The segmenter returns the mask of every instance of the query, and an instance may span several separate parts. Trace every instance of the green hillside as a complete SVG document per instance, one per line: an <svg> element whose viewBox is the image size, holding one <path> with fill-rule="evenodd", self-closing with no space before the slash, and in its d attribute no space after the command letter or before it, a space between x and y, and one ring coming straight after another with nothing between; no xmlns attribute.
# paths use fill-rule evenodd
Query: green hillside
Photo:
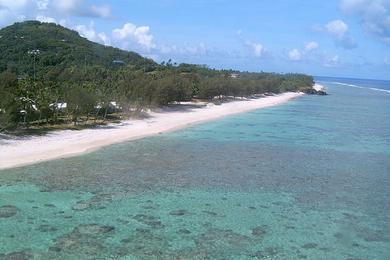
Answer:
<svg viewBox="0 0 390 260"><path fill-rule="evenodd" d="M90 41L79 36L77 32L52 23L43 23L36 21L27 21L29 22L18 23L0 30L0 67L0 71L5 71L7 67L14 68L21 74L33 74L34 55L37 74L43 74L49 72L59 72L65 68L72 66L97 65L108 66L112 66L115 60L121 61L139 67L152 66L156 64L152 61L144 58L137 53L125 51L116 48L104 46Z"/></svg>

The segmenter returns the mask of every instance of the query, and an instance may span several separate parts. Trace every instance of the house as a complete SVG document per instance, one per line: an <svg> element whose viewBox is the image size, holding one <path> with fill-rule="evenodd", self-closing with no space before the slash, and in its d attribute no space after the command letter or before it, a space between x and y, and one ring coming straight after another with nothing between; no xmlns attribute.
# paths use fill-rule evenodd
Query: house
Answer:
<svg viewBox="0 0 390 260"><path fill-rule="evenodd" d="M58 103L53 103L48 106L53 107L54 107L59 110L63 110L67 108L67 103L66 103L56 102Z"/></svg>
<svg viewBox="0 0 390 260"><path fill-rule="evenodd" d="M125 64L125 62L121 60L113 60L113 62L114 64L123 65Z"/></svg>

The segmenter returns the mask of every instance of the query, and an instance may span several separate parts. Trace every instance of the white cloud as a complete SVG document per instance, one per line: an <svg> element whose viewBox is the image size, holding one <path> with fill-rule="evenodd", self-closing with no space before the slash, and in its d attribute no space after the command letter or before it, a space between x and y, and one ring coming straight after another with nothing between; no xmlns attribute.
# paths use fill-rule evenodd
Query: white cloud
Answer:
<svg viewBox="0 0 390 260"><path fill-rule="evenodd" d="M255 56L258 57L262 57L264 52L264 48L262 44L254 44L252 45L254 52Z"/></svg>
<svg viewBox="0 0 390 260"><path fill-rule="evenodd" d="M111 45L111 41L109 37L103 32L99 33L98 32L98 37L102 42L103 44L107 46Z"/></svg>
<svg viewBox="0 0 390 260"><path fill-rule="evenodd" d="M157 46L156 45L153 41L153 36L150 31L150 28L147 26L142 26L138 27L135 25L131 23L126 23L122 28L118 28L113 30L113 34L114 38L123 41L131 40L135 41L141 46L144 48L149 49L154 48ZM129 42L125 42L126 45Z"/></svg>
<svg viewBox="0 0 390 260"><path fill-rule="evenodd" d="M86 17L107 18L112 17L110 5L91 5L92 1L80 0L0 0L0 27L8 25L18 21L37 19L44 22L54 22L54 19L60 21L66 18L74 16Z"/></svg>
<svg viewBox="0 0 390 260"><path fill-rule="evenodd" d="M38 10L46 10L48 7L50 1L48 0L37 0L37 4Z"/></svg>
<svg viewBox="0 0 390 260"><path fill-rule="evenodd" d="M339 63L339 56L337 55L332 55L334 56L329 56L325 57L325 61L324 66L327 67L334 67L338 65Z"/></svg>
<svg viewBox="0 0 390 260"><path fill-rule="evenodd" d="M160 61L160 56L156 54L143 54L144 57L151 59L156 62Z"/></svg>
<svg viewBox="0 0 390 260"><path fill-rule="evenodd" d="M97 35L93 27L93 24L88 25L90 26L82 25L78 25L75 27L76 31L78 31L80 35L81 36L86 38L92 41L96 41L97 39Z"/></svg>
<svg viewBox="0 0 390 260"><path fill-rule="evenodd" d="M57 23L56 19L54 18L41 15L38 15L36 18L36 20L41 21L39 22L52 23Z"/></svg>
<svg viewBox="0 0 390 260"><path fill-rule="evenodd" d="M83 37L87 38L88 40L96 42L105 44L106 45L111 45L109 37L103 32L102 33L98 33L95 31L94 24L92 21L88 26L84 25L79 25L75 26L75 30Z"/></svg>
<svg viewBox="0 0 390 260"><path fill-rule="evenodd" d="M347 11L351 11L355 9L356 9L357 6L360 6L366 2L368 1L364 0L341 0L340 5L341 9Z"/></svg>
<svg viewBox="0 0 390 260"><path fill-rule="evenodd" d="M111 17L111 10L110 6L106 5L102 5L100 6L94 5L90 6L83 0L53 0L52 4L53 6L60 14L64 14L78 16L95 17L106 18Z"/></svg>
<svg viewBox="0 0 390 260"><path fill-rule="evenodd" d="M180 47L176 45L166 46L168 45L162 45L157 47L158 51L162 54L171 54L190 55L195 56L206 55L208 51L206 45L202 43L195 45Z"/></svg>
<svg viewBox="0 0 390 260"><path fill-rule="evenodd" d="M9 9L4 7L1 7L0 5L0 26L3 22L4 23L12 18L13 16Z"/></svg>
<svg viewBox="0 0 390 260"><path fill-rule="evenodd" d="M264 56L265 50L264 46L263 45L259 43L247 42L247 44L251 49L255 57L260 58Z"/></svg>
<svg viewBox="0 0 390 260"><path fill-rule="evenodd" d="M319 44L317 42L313 41L306 43L305 46L305 51L307 51L308 52L318 48L319 46Z"/></svg>
<svg viewBox="0 0 390 260"><path fill-rule="evenodd" d="M189 46L185 46L185 47L181 49L183 49L182 53L186 54L195 55L202 55L206 54L207 50L206 51L206 46L202 43L198 44L200 45Z"/></svg>
<svg viewBox="0 0 390 260"><path fill-rule="evenodd" d="M166 54L168 54L172 52L172 50L176 49L177 48L176 45L170 46L163 45L159 47L161 53Z"/></svg>
<svg viewBox="0 0 390 260"><path fill-rule="evenodd" d="M330 58L330 61L334 63L338 63L339 61L339 56L338 55L334 55L334 56Z"/></svg>
<svg viewBox="0 0 390 260"><path fill-rule="evenodd" d="M340 5L341 9L347 13L356 14L358 15L360 19L364 29L369 33L377 37L385 43L390 44L390 0L341 0Z"/></svg>
<svg viewBox="0 0 390 260"><path fill-rule="evenodd" d="M6 7L7 8L11 10L16 10L24 8L31 4L34 1L30 0L1 0L0 2L0 6Z"/></svg>
<svg viewBox="0 0 390 260"><path fill-rule="evenodd" d="M78 7L79 9L83 3L83 1L81 0L54 0L53 3L53 5L59 12L68 13L77 11Z"/></svg>
<svg viewBox="0 0 390 260"><path fill-rule="evenodd" d="M30 10L34 10L35 2L32 0L0 0L0 27L4 25L8 25L17 21L21 21L25 19L26 15L24 14L28 14Z"/></svg>
<svg viewBox="0 0 390 260"><path fill-rule="evenodd" d="M303 59L308 57L315 49L319 48L319 44L318 43L314 41L309 41L311 42L307 42L304 44L304 48L302 49L295 48L290 50L287 54L288 59L292 61L298 61L303 60Z"/></svg>
<svg viewBox="0 0 390 260"><path fill-rule="evenodd" d="M297 49L293 49L289 51L288 56L290 60L294 61L298 61L302 59L302 53Z"/></svg>
<svg viewBox="0 0 390 260"><path fill-rule="evenodd" d="M67 27L67 20L65 19L61 19L58 24L59 24L64 27Z"/></svg>
<svg viewBox="0 0 390 260"><path fill-rule="evenodd" d="M326 30L332 35L339 39L341 39L345 34L348 30L348 25L341 20L334 20L332 21L331 21L325 25Z"/></svg>
<svg viewBox="0 0 390 260"><path fill-rule="evenodd" d="M107 18L111 16L111 10L110 6L106 5L101 6L97 6L93 5L92 7L91 5L91 10L93 14L94 14L98 17Z"/></svg>
<svg viewBox="0 0 390 260"><path fill-rule="evenodd" d="M346 49L352 49L357 47L357 44L355 40L348 34L349 28L348 26L344 21L340 20L334 20L329 22L324 26L316 26L315 30L327 32L330 36L332 36L336 44L337 45Z"/></svg>

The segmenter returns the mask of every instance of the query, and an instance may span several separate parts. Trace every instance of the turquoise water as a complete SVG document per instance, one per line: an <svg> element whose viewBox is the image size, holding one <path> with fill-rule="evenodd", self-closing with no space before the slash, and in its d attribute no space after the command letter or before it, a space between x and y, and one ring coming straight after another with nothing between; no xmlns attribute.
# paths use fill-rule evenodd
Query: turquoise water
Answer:
<svg viewBox="0 0 390 260"><path fill-rule="evenodd" d="M390 93L332 83L327 79L323 82L331 96L305 96L280 106L225 118L221 120L142 140L114 145L84 156L48 162L0 172L0 259L90 259L390 259Z"/></svg>

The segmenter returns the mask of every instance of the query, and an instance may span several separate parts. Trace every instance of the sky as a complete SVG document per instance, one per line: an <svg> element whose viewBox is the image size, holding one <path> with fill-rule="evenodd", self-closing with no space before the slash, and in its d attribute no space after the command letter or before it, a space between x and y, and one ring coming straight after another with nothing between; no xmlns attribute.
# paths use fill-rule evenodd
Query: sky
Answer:
<svg viewBox="0 0 390 260"><path fill-rule="evenodd" d="M77 31L84 37L99 43L137 52L158 62L166 61L171 58L174 62L204 64L214 68L235 69L245 71L297 72L320 76L384 79L390 80L390 0L261 0L118 0L114 1L100 0L0 0L0 28L25 20L38 20L42 22L53 22Z"/></svg>

